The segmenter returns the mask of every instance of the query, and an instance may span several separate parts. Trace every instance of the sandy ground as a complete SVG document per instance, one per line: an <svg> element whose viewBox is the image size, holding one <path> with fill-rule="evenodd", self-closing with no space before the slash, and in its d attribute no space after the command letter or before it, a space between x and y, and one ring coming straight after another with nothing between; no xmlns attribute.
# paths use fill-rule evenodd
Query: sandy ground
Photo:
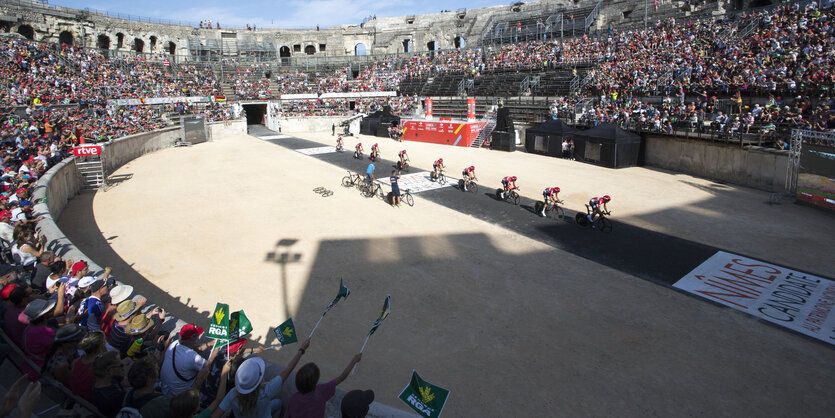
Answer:
<svg viewBox="0 0 835 418"><path fill-rule="evenodd" d="M60 227L80 248L103 265L113 265L115 274L184 319L204 323L218 300L246 310L260 342L272 344L271 328L292 315L300 335L306 336L337 291L340 275L352 293L325 317L304 360L318 363L324 380L336 376L361 345L387 294L392 295L392 313L369 343L356 374L343 383L341 389L373 388L379 401L407 410L396 398L414 368L427 380L453 391L444 416L624 415L629 416L709 415L821 415L835 407L829 388L835 374L835 349L743 315L632 276L417 197L415 207L396 209L338 185L344 170L305 155L240 134L189 148L176 148L141 157L115 172L117 183L107 191L76 197L60 218ZM481 184L495 188L503 175L518 175L523 195L536 199L544 187L557 184L568 207L579 211L591 195L612 194L611 209L616 220L826 276L833 270L835 219L827 213L793 204L769 205L767 193L659 170L635 168L614 171L584 164L517 152L513 154L361 137L366 148L379 141L384 158L394 159L398 150L407 149L415 165L426 167L442 155L453 177L466 165L475 165ZM330 134L290 133L303 138L333 144ZM268 353L268 359L285 364L293 352ZM321 185L336 192L326 199L310 191ZM345 139L350 149L357 139Z"/></svg>

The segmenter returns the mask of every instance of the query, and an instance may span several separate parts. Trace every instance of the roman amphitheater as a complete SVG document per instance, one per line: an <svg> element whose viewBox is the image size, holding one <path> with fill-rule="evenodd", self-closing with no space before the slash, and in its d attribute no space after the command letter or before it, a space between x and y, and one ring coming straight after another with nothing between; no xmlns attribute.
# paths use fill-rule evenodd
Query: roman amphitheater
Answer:
<svg viewBox="0 0 835 418"><path fill-rule="evenodd" d="M192 323L208 331L220 303L245 314L252 325L245 351L231 357L256 356L267 361L265 378L277 377L296 356L319 365L322 384L340 375L357 352L362 359L326 403L324 416L340 417L343 397L352 390L374 390L368 417L433 416L828 416L835 407L829 388L835 365L835 257L835 112L835 34L833 1L537 1L396 17L371 16L356 24L306 29L231 28L220 22L176 22L26 0L0 0L0 86L4 193L0 199L4 318L0 342L0 389L16 399L14 383L24 375L42 383L34 415L116 416L100 394L111 371L92 379L102 353L81 351L67 335L77 327L83 338L104 330L108 350L120 352L129 370L141 362L160 366L157 387L175 400L185 395L168 387L165 370L180 345L154 345L158 336L177 338ZM227 353L222 348L194 355L219 355L200 390L203 408L222 416L226 403L214 403ZM450 393L445 405L426 395L409 403L400 396L413 373ZM273 416L320 416L292 409L300 397L292 373L277 396L283 406ZM282 345L275 328L292 317L299 342ZM560 188L552 215L543 205L552 187ZM324 314L343 281L350 293ZM39 347L28 336L37 328L52 337ZM390 312L369 337L388 295ZM66 370L49 361L57 352L69 359ZM464 189L463 172L474 166L475 182ZM393 181L404 194L400 205L392 204ZM501 180L516 177L516 200ZM298 349L316 327L308 350ZM26 415L23 395L17 416Z"/></svg>

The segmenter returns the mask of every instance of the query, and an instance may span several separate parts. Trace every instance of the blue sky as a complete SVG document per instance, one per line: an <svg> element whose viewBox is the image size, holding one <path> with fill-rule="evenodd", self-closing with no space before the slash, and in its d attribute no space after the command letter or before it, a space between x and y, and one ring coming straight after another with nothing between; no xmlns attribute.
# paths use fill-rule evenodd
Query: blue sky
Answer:
<svg viewBox="0 0 835 418"><path fill-rule="evenodd" d="M49 0L49 4L83 9L88 8L152 18L178 20L192 22L209 19L220 23L222 27L244 27L248 24L253 24L260 28L311 28L318 24L322 27L346 24L359 24L364 17L375 14L379 17L403 16L415 14L436 13L442 10L456 10L460 8L474 8L501 4L510 5L512 0L380 0L316 0L312 1L284 0L245 0L241 1L227 0L149 0L127 1L85 0Z"/></svg>

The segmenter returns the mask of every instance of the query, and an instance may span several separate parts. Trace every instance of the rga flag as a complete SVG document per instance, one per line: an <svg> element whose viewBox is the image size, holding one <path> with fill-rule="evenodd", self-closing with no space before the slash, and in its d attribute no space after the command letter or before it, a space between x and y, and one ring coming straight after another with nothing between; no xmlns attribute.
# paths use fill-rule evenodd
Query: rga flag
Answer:
<svg viewBox="0 0 835 418"><path fill-rule="evenodd" d="M274 332L279 342L282 346L287 344L294 343L298 341L295 329L292 318L290 318L275 328Z"/></svg>
<svg viewBox="0 0 835 418"><path fill-rule="evenodd" d="M331 308L333 308L341 299L349 297L350 291L343 283L343 279L340 278L340 288L337 295L332 302L328 306L325 311L325 315Z"/></svg>
<svg viewBox="0 0 835 418"><path fill-rule="evenodd" d="M410 382L404 389L399 396L401 400L423 417L431 418L435 418L439 417L444 407L449 395L449 390L433 385L421 379L414 369L413 371Z"/></svg>
<svg viewBox="0 0 835 418"><path fill-rule="evenodd" d="M222 340L229 340L229 308L228 304L218 303L217 304L211 319L206 337Z"/></svg>
<svg viewBox="0 0 835 418"><path fill-rule="evenodd" d="M223 347L231 341L235 341L252 331L252 327L251 323L246 316L243 310L232 312L229 321L229 340L216 340L214 346L215 348L219 348Z"/></svg>
<svg viewBox="0 0 835 418"><path fill-rule="evenodd" d="M387 295L381 312L368 334L369 337L374 333L383 321L390 313L390 295Z"/></svg>
<svg viewBox="0 0 835 418"><path fill-rule="evenodd" d="M714 255L673 285L678 288L707 299L763 319L826 342L835 345L835 317L832 313L832 309L835 304L835 282L819 277L768 263L720 251Z"/></svg>

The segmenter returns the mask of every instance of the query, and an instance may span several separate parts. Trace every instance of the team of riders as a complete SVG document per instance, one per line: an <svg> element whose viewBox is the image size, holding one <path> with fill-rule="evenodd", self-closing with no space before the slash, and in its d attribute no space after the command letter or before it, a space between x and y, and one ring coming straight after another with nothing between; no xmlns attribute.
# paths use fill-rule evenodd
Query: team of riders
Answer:
<svg viewBox="0 0 835 418"><path fill-rule="evenodd" d="M587 219L591 224L600 215L609 213L607 205L612 199L608 194L603 196L591 198L588 205L590 209ZM558 196L560 188L555 186L543 189L543 205L539 215L544 217L548 209L559 203L562 203ZM517 176L507 176L501 179L503 191L503 196L507 194L512 190L518 190L519 188L516 184ZM468 184L478 180L475 174L475 166L469 166L462 171L462 178L464 181L464 190L468 191ZM434 178L440 177L444 170L445 166L442 158L440 158L433 163L433 170ZM398 167L403 168L410 161L406 150L401 150L398 155L400 159ZM369 164L366 175L366 181L371 182L375 179L373 174L375 167L373 164ZM372 159L375 160L379 157L379 146L376 142L371 149ZM357 155L362 154L363 150L362 143L357 143L355 148ZM342 137L338 137L337 143L340 148L343 146ZM399 193L394 195L396 200L399 200ZM396 176L393 171L392 177Z"/></svg>

